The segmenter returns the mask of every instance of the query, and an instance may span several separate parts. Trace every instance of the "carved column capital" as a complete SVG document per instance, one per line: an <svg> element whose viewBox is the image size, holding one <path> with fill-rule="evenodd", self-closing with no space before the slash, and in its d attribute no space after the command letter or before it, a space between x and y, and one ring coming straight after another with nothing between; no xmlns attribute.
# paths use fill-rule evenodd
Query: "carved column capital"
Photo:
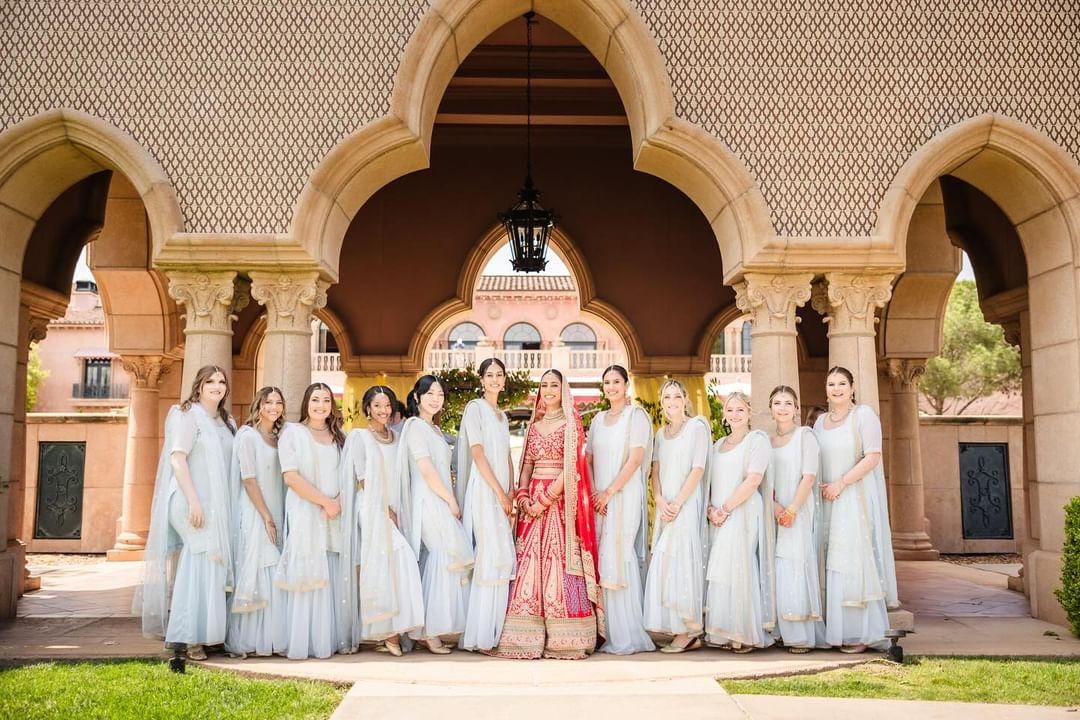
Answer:
<svg viewBox="0 0 1080 720"><path fill-rule="evenodd" d="M798 320L795 313L796 307L801 307L810 299L811 293L810 283L813 276L809 274L780 274L746 273L742 282L736 283L734 287L736 294L736 307L752 316L752 334L769 333L795 334Z"/></svg>
<svg viewBox="0 0 1080 720"><path fill-rule="evenodd" d="M886 368L893 392L917 392L919 383L926 370L926 358L889 358L886 362Z"/></svg>
<svg viewBox="0 0 1080 720"><path fill-rule="evenodd" d="M32 313L29 317L27 335L27 346L43 341L46 338L49 325L50 319L46 317L36 315Z"/></svg>
<svg viewBox="0 0 1080 720"><path fill-rule="evenodd" d="M121 364L125 371L129 374L132 385L137 388L157 389L162 377L170 371L173 363L172 359L161 356L151 355L147 356L121 356Z"/></svg>
<svg viewBox="0 0 1080 720"><path fill-rule="evenodd" d="M311 316L314 310L324 307L327 301L326 291L330 284L320 279L317 272L291 273L251 272L251 296L258 302L266 307L267 315L267 332L285 332L309 335L311 331Z"/></svg>
<svg viewBox="0 0 1080 720"><path fill-rule="evenodd" d="M169 280L169 294L172 299L185 306L185 331L193 331L231 333L231 321L235 318L233 311L237 292L235 271L196 272L184 271L168 271L167 275Z"/></svg>
<svg viewBox="0 0 1080 720"><path fill-rule="evenodd" d="M816 284L811 305L829 322L830 334L842 333L849 334L873 334L876 321L875 311L886 304L891 297L893 276L889 274L878 274L868 275L845 273L826 273L826 284Z"/></svg>

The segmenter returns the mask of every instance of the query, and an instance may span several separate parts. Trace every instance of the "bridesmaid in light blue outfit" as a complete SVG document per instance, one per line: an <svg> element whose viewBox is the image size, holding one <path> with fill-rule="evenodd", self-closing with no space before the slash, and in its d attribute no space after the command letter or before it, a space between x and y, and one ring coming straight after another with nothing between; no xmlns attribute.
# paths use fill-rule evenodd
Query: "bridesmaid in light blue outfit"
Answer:
<svg viewBox="0 0 1080 720"><path fill-rule="evenodd" d="M275 574L276 605L283 610L284 622L275 628L274 651L290 658L328 657L335 651L352 652L359 643L355 593L341 591L344 579L355 576L353 522L342 522L342 516L353 518L355 493L351 484L343 492L339 462L345 438L341 429L342 419L329 386L315 382L305 391L299 423L286 423L279 442L279 454L284 481L288 489L285 504L286 527L281 558Z"/></svg>
<svg viewBox="0 0 1080 720"><path fill-rule="evenodd" d="M273 577L280 558L281 531L284 527L284 488L277 446L280 433L284 426L284 402L282 390L272 387L264 387L258 391L251 406L247 422L237 433L234 445L232 472L236 495L233 544L236 581L231 603L226 648L231 654L243 656L250 653L265 657L272 654L275 623L281 624L283 614L273 603Z"/></svg>
<svg viewBox="0 0 1080 720"><path fill-rule="evenodd" d="M594 493L591 503L595 512L598 538L600 584L603 589L608 634L599 652L622 655L655 650L655 645L644 628L643 589L642 570L645 560L645 537L648 531L646 492L647 475L651 465L652 443L652 424L643 408L633 406L627 394L629 377L625 368L613 364L602 373L603 390L611 409L596 414L591 423L585 452L591 464Z"/></svg>
<svg viewBox="0 0 1080 720"><path fill-rule="evenodd" d="M463 512L463 528L474 552L475 562L465 628L459 643L463 649L489 651L498 646L507 609L510 582L515 570L515 547L511 521L517 510L509 495L515 484L509 445L510 439L507 416L498 406L498 399L506 384L505 366L497 358L487 358L478 366L484 396L469 402L463 413L458 440L456 498Z"/></svg>
<svg viewBox="0 0 1080 720"><path fill-rule="evenodd" d="M869 648L884 649L887 645L884 635L889 626L887 608L897 605L896 579L884 479L881 467L882 434L880 420L872 408L855 404L853 375L845 367L833 367L826 376L829 411L817 419L814 429L820 447L822 494L824 500L825 576L825 640L830 645L840 647L842 652L859 653Z"/></svg>
<svg viewBox="0 0 1080 720"><path fill-rule="evenodd" d="M402 452L408 456L401 461L402 468L407 464L411 480L412 502L408 539L415 552L420 555L425 614L424 627L410 634L413 639L423 640L431 652L442 655L451 652L448 643L456 642L465 629L470 585L470 573L474 560L461 521L461 511L454 494L451 476L451 450L435 422L446 400L442 385L435 376L425 375L416 382L408 397L409 418L402 429Z"/></svg>
<svg viewBox="0 0 1080 720"><path fill-rule="evenodd" d="M235 426L225 409L228 405L228 381L222 368L208 365L197 372L188 398L169 412L151 512L151 523L145 555L145 578L135 601L135 610L141 614L144 635L164 638L169 645L186 645L189 659L205 659L204 645L219 645L225 641L227 618L226 594L233 589L231 534L231 504L229 470ZM170 573L175 559L175 574ZM170 587L169 576L176 578Z"/></svg>

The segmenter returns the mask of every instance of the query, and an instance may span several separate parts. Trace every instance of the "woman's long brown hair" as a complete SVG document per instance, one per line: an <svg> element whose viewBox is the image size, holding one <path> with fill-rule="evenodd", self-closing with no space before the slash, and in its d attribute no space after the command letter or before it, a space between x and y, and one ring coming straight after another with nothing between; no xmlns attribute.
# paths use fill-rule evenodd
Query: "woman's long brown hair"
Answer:
<svg viewBox="0 0 1080 720"><path fill-rule="evenodd" d="M235 435L236 429L227 410L230 388L228 376L224 369L215 365L208 365L200 368L195 375L188 398L181 403L181 409L186 412L195 404L200 402L202 386L216 373L220 372L225 380L226 390L217 407L217 413L230 432Z"/></svg>
<svg viewBox="0 0 1080 720"><path fill-rule="evenodd" d="M282 413L274 422L271 429L271 434L274 438L278 437L285 423L285 407L284 394L279 388L271 386L265 386L258 391L255 396L249 410L249 414L245 425L253 427L257 427L260 421L261 408L263 404L269 397L273 393L278 394L281 399L282 405Z"/></svg>
<svg viewBox="0 0 1080 720"><path fill-rule="evenodd" d="M342 429L344 420L330 387L324 383L315 382L308 386L303 396L300 414L300 422L304 423L309 419L308 410L309 401L313 393L318 390L324 390L329 394L331 401L331 412L327 419L327 426L330 430L334 442L339 448L343 448L345 441L345 436Z"/></svg>

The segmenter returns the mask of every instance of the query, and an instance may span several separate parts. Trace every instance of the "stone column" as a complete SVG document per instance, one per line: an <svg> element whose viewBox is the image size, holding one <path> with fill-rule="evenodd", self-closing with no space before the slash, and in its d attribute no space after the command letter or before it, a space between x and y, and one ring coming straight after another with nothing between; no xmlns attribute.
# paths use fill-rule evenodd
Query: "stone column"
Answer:
<svg viewBox="0 0 1080 720"><path fill-rule="evenodd" d="M887 366L891 389L891 433L889 467L889 483L892 538L895 558L903 560L937 560L940 553L934 548L927 532L928 522L925 516L925 506L918 403L918 386L925 369L925 359L888 359Z"/></svg>
<svg viewBox="0 0 1080 720"><path fill-rule="evenodd" d="M796 327L798 320L794 311L810 299L812 274L780 274L746 273L742 282L735 284L737 308L751 315L752 358L751 363L752 413L752 427L759 429L771 428L771 415L767 406L769 393L776 385L787 384L799 392L799 376Z"/></svg>
<svg viewBox="0 0 1080 720"><path fill-rule="evenodd" d="M6 532L1 537L6 537L6 549L12 553L13 575L18 580L14 588L17 594L40 589L40 577L31 575L25 564L26 543L19 538L27 538L32 532L34 517L27 520L25 511L28 504L33 508L33 501L27 503L26 490L28 485L26 477L26 419L27 371L31 346L45 339L50 321L65 314L69 300L67 296L23 280L20 284L20 298L15 355L15 376L13 384L13 407L11 431L11 445ZM5 480L0 477L0 488Z"/></svg>
<svg viewBox="0 0 1080 720"><path fill-rule="evenodd" d="M181 385L181 396L186 398L197 371L205 365L214 365L224 368L231 381L232 357L232 322L235 318L234 307L246 305L246 298L237 303L236 271L193 272L189 271L168 271L169 296L184 306L185 336L183 369Z"/></svg>
<svg viewBox="0 0 1080 720"><path fill-rule="evenodd" d="M124 356L121 361L130 378L130 392L120 524L120 529L114 548L106 553L109 561L141 560L147 539L160 448L159 407L159 389L162 376L170 371L172 360L161 356Z"/></svg>
<svg viewBox="0 0 1080 720"><path fill-rule="evenodd" d="M890 274L874 274L860 275L845 273L826 273L826 284L816 284L811 304L828 324L829 350L829 365L847 367L855 377L857 401L879 411L878 367L876 345L876 309L884 306L891 296L891 284L894 277Z"/></svg>
<svg viewBox="0 0 1080 720"><path fill-rule="evenodd" d="M317 271L287 273L251 272L251 295L256 301L265 306L267 315L267 327L263 342L264 364L263 384L281 387L284 392L288 419L297 421L304 391L311 381L311 321L313 311L325 306L328 283L320 279Z"/></svg>

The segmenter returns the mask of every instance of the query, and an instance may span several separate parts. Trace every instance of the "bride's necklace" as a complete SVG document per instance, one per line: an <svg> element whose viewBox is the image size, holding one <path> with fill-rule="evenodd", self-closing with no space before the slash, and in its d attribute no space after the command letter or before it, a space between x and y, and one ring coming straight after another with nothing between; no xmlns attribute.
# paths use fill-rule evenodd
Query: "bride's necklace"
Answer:
<svg viewBox="0 0 1080 720"><path fill-rule="evenodd" d="M561 410L556 413L551 413L545 414L543 418L541 418L541 422L546 423L554 423L565 419L565 413Z"/></svg>

